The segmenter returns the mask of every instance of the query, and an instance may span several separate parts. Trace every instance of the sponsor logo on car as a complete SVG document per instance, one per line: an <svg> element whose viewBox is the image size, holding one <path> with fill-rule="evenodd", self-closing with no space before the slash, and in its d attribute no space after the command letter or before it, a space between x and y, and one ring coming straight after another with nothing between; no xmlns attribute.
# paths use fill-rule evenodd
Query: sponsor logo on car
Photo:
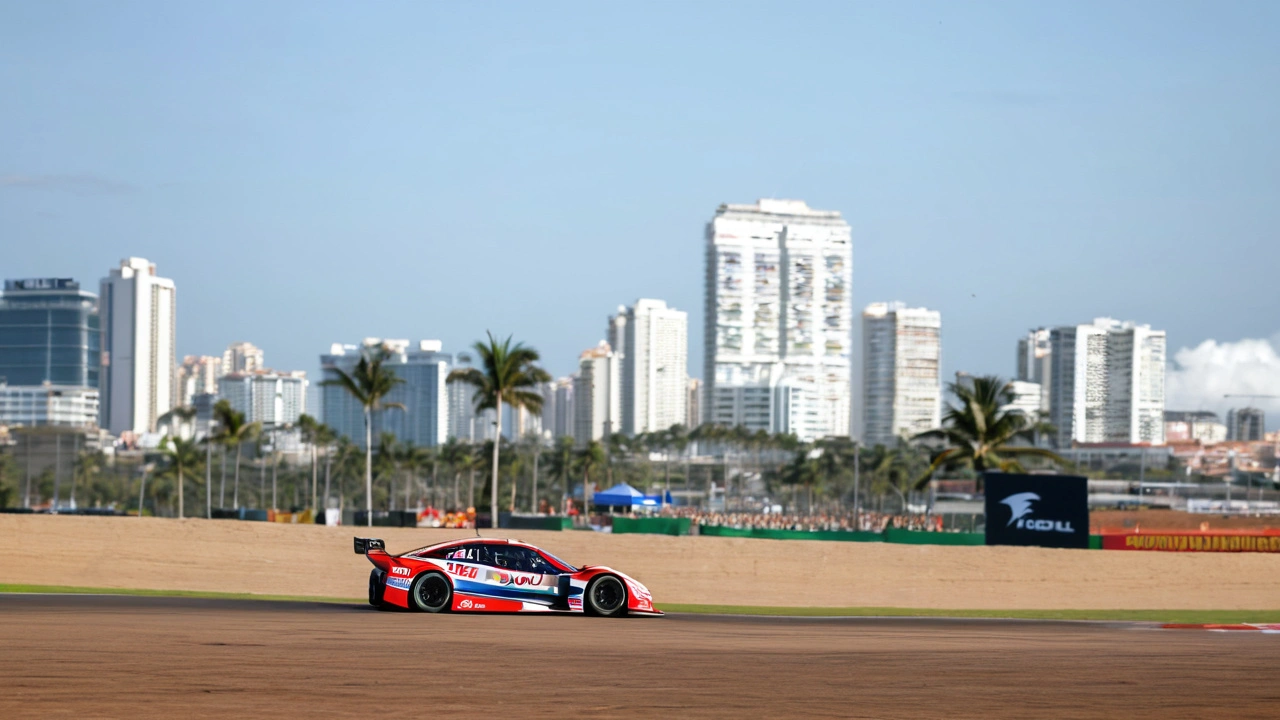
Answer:
<svg viewBox="0 0 1280 720"><path fill-rule="evenodd" d="M458 605L459 609L485 609L485 603L473 601L470 599L462 599Z"/></svg>
<svg viewBox="0 0 1280 720"><path fill-rule="evenodd" d="M392 574L404 576L408 576L412 573L408 568L402 567L391 567Z"/></svg>
<svg viewBox="0 0 1280 720"><path fill-rule="evenodd" d="M457 563L447 563L447 571L451 574L464 578L476 579L478 573L478 568L469 566L462 565Z"/></svg>
<svg viewBox="0 0 1280 720"><path fill-rule="evenodd" d="M410 589L411 584L410 580L404 578L394 577L388 577L386 586L406 590Z"/></svg>
<svg viewBox="0 0 1280 720"><path fill-rule="evenodd" d="M583 602L581 597L572 597L568 599L568 604L570 608L581 608Z"/></svg>
<svg viewBox="0 0 1280 720"><path fill-rule="evenodd" d="M506 585L507 584L511 584L512 580L511 574L506 572L494 570L489 572L488 580Z"/></svg>

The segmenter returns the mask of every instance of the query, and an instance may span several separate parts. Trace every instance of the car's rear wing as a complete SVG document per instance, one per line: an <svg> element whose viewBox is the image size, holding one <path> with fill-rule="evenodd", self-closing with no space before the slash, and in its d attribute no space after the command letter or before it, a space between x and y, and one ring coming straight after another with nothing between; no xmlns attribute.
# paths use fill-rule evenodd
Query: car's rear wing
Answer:
<svg viewBox="0 0 1280 720"><path fill-rule="evenodd" d="M366 555L373 550L381 550L385 553L385 542L381 539L354 537L354 550L356 554Z"/></svg>

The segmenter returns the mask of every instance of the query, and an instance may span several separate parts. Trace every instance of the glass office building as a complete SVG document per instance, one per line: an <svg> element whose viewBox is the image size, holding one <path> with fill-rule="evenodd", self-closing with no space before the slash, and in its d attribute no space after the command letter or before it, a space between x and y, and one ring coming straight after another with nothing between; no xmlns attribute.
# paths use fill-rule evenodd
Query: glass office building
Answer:
<svg viewBox="0 0 1280 720"><path fill-rule="evenodd" d="M76 281L64 278L41 279L6 280L0 300L0 381L10 386L39 386L47 383L53 385L98 388L100 363L98 296L80 289Z"/></svg>
<svg viewBox="0 0 1280 720"><path fill-rule="evenodd" d="M385 366L403 381L395 386L382 402L389 404L399 403L404 408L390 407L374 413L372 417L372 435L375 446L382 431L393 433L399 440L425 447L433 447L445 443L448 427L448 400L446 382L452 359L450 355L442 352L442 346L439 340L423 340L413 346L406 340L367 339L362 345L333 344L329 354L321 355L321 366L324 381L336 379L338 369L351 374L362 354L380 349L386 353ZM364 423L363 408L344 388L334 385L322 385L321 397L323 422L362 448L364 444Z"/></svg>

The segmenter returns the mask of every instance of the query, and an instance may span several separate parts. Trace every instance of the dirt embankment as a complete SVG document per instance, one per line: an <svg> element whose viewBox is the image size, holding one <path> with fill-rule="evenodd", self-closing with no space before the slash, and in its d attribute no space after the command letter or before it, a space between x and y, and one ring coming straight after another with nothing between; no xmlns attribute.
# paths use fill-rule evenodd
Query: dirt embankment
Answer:
<svg viewBox="0 0 1280 720"><path fill-rule="evenodd" d="M574 563L608 565L636 577L650 587L657 602L786 606L896 607L963 609L1272 609L1280 607L1280 556L1258 554L1157 553L1009 548L921 546L862 543L514 531L516 535ZM354 598L364 597L370 564L352 551L351 537L367 530L228 521L0 515L0 583L207 591ZM456 530L374 529L394 553L466 535Z"/></svg>

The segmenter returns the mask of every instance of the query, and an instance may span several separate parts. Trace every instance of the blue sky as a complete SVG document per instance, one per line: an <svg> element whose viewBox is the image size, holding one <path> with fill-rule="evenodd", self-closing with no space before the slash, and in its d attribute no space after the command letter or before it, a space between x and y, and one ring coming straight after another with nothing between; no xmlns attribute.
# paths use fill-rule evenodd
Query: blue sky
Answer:
<svg viewBox="0 0 1280 720"><path fill-rule="evenodd" d="M643 295L690 311L690 369L701 374L703 226L719 203L789 196L844 213L855 234L855 303L897 299L943 312L945 371L1012 373L1015 337L1031 326L1079 322L1104 314L1167 329L1171 350L1280 335L1280 201L1280 2L726 3L107 3L4 0L0 10L0 276L73 276L90 286L124 255L146 256L179 285L179 352L206 355L244 338L264 347L270 365L314 371L328 344L373 336L441 338L453 352L492 329L534 344L557 375L571 371L578 352L600 340L608 312ZM1213 406L1196 377L1184 377L1174 404ZM1274 356L1236 390L1261 392L1280 377Z"/></svg>

